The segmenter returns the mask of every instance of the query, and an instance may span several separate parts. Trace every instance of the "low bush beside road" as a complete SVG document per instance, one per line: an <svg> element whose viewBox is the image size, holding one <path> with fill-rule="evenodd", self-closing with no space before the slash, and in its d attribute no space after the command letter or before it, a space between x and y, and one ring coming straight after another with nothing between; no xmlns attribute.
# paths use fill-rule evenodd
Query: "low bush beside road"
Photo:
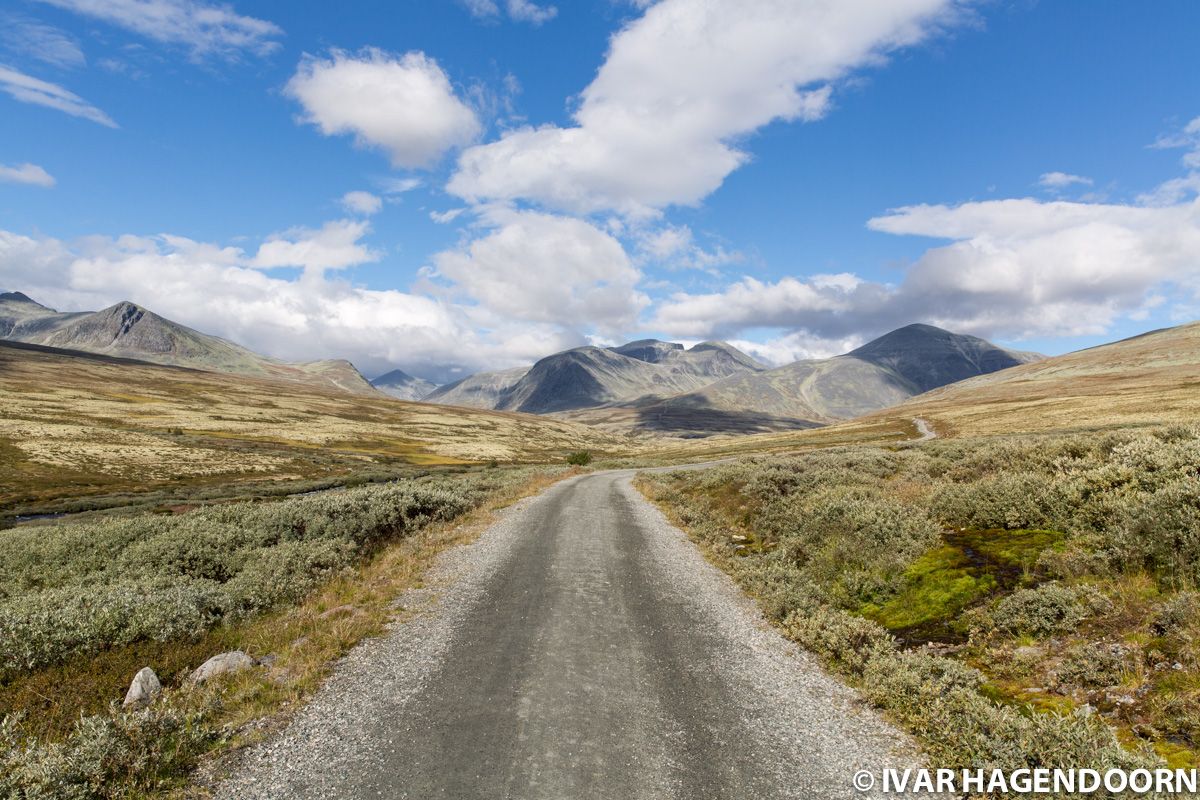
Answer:
<svg viewBox="0 0 1200 800"><path fill-rule="evenodd" d="M921 736L937 766L1127 767L1164 761L1172 766L1195 766L1200 746L1200 509L1200 429L1172 428L1151 431L924 442L920 446L839 448L796 456L756 458L706 471L642 476L639 484L745 588L787 635L816 652L862 688L867 698Z"/></svg>

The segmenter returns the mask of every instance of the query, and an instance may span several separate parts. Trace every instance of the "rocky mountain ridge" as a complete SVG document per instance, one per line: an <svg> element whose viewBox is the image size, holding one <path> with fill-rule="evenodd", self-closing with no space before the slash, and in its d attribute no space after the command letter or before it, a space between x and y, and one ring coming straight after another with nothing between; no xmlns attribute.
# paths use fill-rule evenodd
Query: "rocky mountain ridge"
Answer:
<svg viewBox="0 0 1200 800"><path fill-rule="evenodd" d="M717 380L745 372L763 371L767 367L724 342L703 342L687 349L681 344L651 340L639 340L615 347L586 346L557 353L540 360L530 367L475 375L443 387L424 399L430 402L542 414L588 408L652 397L663 397L699 389Z"/></svg>
<svg viewBox="0 0 1200 800"><path fill-rule="evenodd" d="M51 347L146 361L153 363L291 381L360 394L376 391L349 361L338 359L291 363L261 355L225 339L200 332L160 316L132 302L123 301L96 312L59 312L40 304L21 292L0 293L0 338Z"/></svg>
<svg viewBox="0 0 1200 800"><path fill-rule="evenodd" d="M401 400L412 401L420 401L439 387L430 381L412 376L400 369L394 369L371 380L371 385L384 393Z"/></svg>

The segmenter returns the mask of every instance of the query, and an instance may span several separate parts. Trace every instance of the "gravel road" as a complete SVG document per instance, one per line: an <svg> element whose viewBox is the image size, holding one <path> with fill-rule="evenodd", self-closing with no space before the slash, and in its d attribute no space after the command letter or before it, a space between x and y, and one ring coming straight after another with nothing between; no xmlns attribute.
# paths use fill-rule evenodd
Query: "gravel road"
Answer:
<svg viewBox="0 0 1200 800"><path fill-rule="evenodd" d="M918 438L913 441L925 441L937 438L937 433L932 428L927 421L921 418L914 418L914 422L918 433Z"/></svg>
<svg viewBox="0 0 1200 800"><path fill-rule="evenodd" d="M850 786L855 771L916 765L916 747L765 623L750 601L630 485L633 471L608 471L572 478L513 506L473 544L444 553L427 589L402 599L416 613L385 636L360 645L340 664L331 679L280 735L246 752L233 776L217 789L220 798L541 798L553 800L866 797Z"/></svg>

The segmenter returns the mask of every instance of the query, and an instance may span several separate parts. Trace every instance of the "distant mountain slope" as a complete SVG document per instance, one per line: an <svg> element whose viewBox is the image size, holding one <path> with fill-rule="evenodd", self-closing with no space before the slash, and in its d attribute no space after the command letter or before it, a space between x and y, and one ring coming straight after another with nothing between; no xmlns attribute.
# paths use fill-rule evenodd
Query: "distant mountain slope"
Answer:
<svg viewBox="0 0 1200 800"><path fill-rule="evenodd" d="M231 342L178 324L130 302L121 302L97 312L60 313L39 304L20 292L0 294L0 338L58 348L136 359L155 363L292 381L357 393L375 393L370 384L348 361L339 359L302 363L290 363L263 356Z"/></svg>
<svg viewBox="0 0 1200 800"><path fill-rule="evenodd" d="M856 417L898 404L929 389L966 378L1026 363L1040 356L1007 351L977 337L955 334L930 325L910 325L885 335L849 353L828 359L800 361L771 370L733 375L703 388L639 407L637 427L667 432L697 434L737 431L740 427L739 414L761 426L774 424L776 429L795 427L797 422L828 423ZM694 424L686 412L689 408L697 412Z"/></svg>
<svg viewBox="0 0 1200 800"><path fill-rule="evenodd" d="M424 402L483 409L496 409L501 397L529 371L530 367L519 367L506 370L477 373L440 387L423 398Z"/></svg>
<svg viewBox="0 0 1200 800"><path fill-rule="evenodd" d="M435 384L429 381L411 376L401 370L397 369L391 371L372 380L370 384L380 391L398 399L412 401L419 401L439 387Z"/></svg>
<svg viewBox="0 0 1200 800"><path fill-rule="evenodd" d="M849 356L839 356L830 359L801 361L754 375L740 375L717 382L695 393L665 399L660 405L679 407L690 406L765 413L783 417L822 422L848 418L902 402L917 393L916 386L892 370Z"/></svg>
<svg viewBox="0 0 1200 800"><path fill-rule="evenodd" d="M1038 354L1006 350L978 337L953 333L927 324L912 324L890 332L847 354L852 357L889 369L913 384L920 393L976 376L994 372L1041 359Z"/></svg>
<svg viewBox="0 0 1200 800"><path fill-rule="evenodd" d="M942 435L983 434L1142 424L1179 421L1194 424L1200 419L1200 321L1154 331L1123 340L1027 364L1003 371L980 376L934 390L886 412L871 416L898 415L926 417Z"/></svg>
<svg viewBox="0 0 1200 800"><path fill-rule="evenodd" d="M744 372L765 370L764 366L729 345L718 342L705 342L686 349L682 345L654 340L642 340L611 348L581 347L548 356L527 369L516 369L498 373L482 373L445 387L427 397L426 401L541 414L593 407L651 397L663 397L700 388L716 380Z"/></svg>

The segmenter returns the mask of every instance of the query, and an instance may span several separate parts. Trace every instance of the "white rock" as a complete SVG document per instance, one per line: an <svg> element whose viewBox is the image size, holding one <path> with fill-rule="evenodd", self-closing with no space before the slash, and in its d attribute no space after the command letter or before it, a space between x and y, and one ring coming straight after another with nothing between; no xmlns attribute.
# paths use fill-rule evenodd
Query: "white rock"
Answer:
<svg viewBox="0 0 1200 800"><path fill-rule="evenodd" d="M190 681L194 683L202 683L215 677L240 671L255 666L255 661L243 651L231 651L211 657L191 674Z"/></svg>
<svg viewBox="0 0 1200 800"><path fill-rule="evenodd" d="M161 684L155 672L148 666L138 671L131 683L123 703L124 707L140 708L150 704L153 700L162 690Z"/></svg>

